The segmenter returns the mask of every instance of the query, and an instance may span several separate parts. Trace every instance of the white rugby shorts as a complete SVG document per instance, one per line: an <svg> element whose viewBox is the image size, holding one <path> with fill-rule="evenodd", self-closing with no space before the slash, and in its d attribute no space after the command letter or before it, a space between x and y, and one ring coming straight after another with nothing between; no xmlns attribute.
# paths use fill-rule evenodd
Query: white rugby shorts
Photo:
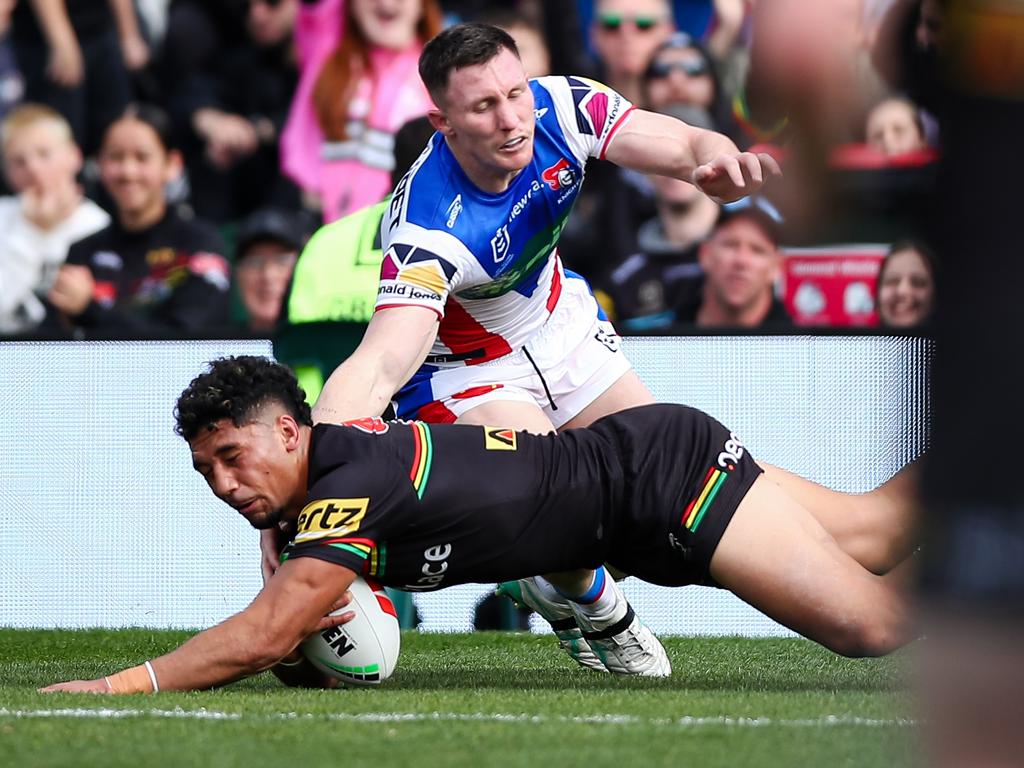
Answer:
<svg viewBox="0 0 1024 768"><path fill-rule="evenodd" d="M394 401L398 418L417 419L434 423L451 423L471 409L488 402L521 401L539 406L557 429L570 421L608 389L632 367L621 350L621 338L605 318L584 279L567 276L555 310L526 346L497 359L482 364L441 369L430 375L431 400L413 411L401 392Z"/></svg>

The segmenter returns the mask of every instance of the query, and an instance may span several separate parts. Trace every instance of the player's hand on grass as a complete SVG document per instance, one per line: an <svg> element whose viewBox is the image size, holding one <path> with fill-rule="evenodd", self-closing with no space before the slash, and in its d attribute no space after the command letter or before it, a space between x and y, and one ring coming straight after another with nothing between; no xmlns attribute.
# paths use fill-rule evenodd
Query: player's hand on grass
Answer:
<svg viewBox="0 0 1024 768"><path fill-rule="evenodd" d="M99 678L92 680L77 680L57 683L37 690L41 693L67 692L70 693L112 693L111 689L105 678Z"/></svg>
<svg viewBox="0 0 1024 768"><path fill-rule="evenodd" d="M741 152L735 155L723 155L696 168L692 178L693 183L710 198L720 203L731 202L757 192L770 178L782 176L781 168L773 157L766 153Z"/></svg>

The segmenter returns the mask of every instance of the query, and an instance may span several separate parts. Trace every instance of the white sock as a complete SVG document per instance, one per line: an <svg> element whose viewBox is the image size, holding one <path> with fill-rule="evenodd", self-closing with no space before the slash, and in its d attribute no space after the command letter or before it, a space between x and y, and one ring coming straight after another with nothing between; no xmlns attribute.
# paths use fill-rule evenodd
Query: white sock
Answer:
<svg viewBox="0 0 1024 768"><path fill-rule="evenodd" d="M591 585L586 594L574 597L565 596L573 602L575 610L593 621L605 624L609 624L620 619L625 615L627 608L627 603L616 586L610 574L602 567L595 572Z"/></svg>

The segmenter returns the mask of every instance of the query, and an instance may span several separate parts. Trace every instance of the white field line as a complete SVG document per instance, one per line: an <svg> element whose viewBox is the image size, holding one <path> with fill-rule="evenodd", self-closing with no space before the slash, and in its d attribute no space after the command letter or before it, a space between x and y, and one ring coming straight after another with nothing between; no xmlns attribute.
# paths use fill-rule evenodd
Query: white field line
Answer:
<svg viewBox="0 0 1024 768"><path fill-rule="evenodd" d="M241 721L288 721L292 720L388 723L423 722L491 722L496 723L649 725L682 728L693 728L722 726L740 728L816 728L846 726L877 728L912 727L917 723L909 718L877 719L843 715L830 715L814 718L729 717L725 716L662 718L648 718L626 715L553 716L518 713L395 712L335 713L281 713L262 715L245 714L203 709L95 709L81 708L18 710L0 708L0 718L26 719L45 718L117 719L146 717L180 719Z"/></svg>

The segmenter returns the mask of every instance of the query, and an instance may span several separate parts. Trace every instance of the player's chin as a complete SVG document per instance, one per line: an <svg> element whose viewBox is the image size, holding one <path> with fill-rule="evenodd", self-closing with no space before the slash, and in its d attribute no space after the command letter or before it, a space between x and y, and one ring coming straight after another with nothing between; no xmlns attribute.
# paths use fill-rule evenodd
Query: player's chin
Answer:
<svg viewBox="0 0 1024 768"><path fill-rule="evenodd" d="M267 512L256 513L246 518L252 527L259 530L263 530L277 527L283 516L283 510L279 509L275 509Z"/></svg>
<svg viewBox="0 0 1024 768"><path fill-rule="evenodd" d="M519 171L526 167L531 161L533 157L533 148L532 141L523 140L518 147L512 150L504 149L499 149L497 153L497 158L500 165L505 169L509 171Z"/></svg>

